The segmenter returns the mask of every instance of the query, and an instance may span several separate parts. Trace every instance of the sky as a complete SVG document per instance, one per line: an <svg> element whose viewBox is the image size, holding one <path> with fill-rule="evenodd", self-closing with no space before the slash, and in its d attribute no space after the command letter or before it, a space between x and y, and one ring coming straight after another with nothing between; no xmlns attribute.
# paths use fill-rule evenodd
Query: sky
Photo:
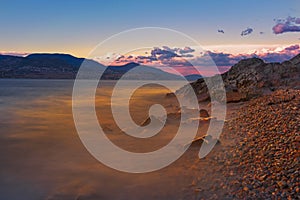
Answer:
<svg viewBox="0 0 300 200"><path fill-rule="evenodd" d="M300 0L247 0L243 1L237 0L217 1L209 0L192 0L186 1L166 0L162 1L154 0L149 1L133 0L124 1L110 0L93 0L87 1L81 0L67 1L55 0L28 0L24 1L10 0L0 0L0 53L5 54L25 55L29 53L43 52L52 53L66 53L81 57L87 57L94 48L101 42L113 35L129 29L144 27L159 27L171 29L184 33L193 38L206 49L210 51L235 55L240 53L249 54L260 51L275 50L281 51L285 48L300 43ZM134 39L119 42L118 46L125 46L129 48L134 43ZM112 45L110 49L104 49L110 53L117 47Z"/></svg>

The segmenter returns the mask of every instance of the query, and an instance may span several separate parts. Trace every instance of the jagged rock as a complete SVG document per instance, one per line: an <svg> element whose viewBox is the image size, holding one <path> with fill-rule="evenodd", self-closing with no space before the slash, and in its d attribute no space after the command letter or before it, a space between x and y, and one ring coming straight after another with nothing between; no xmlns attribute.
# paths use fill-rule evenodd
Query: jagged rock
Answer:
<svg viewBox="0 0 300 200"><path fill-rule="evenodd" d="M214 77L200 79L195 82L191 83L194 92L187 85L176 91L176 93L187 96L191 95L191 93L195 92L199 101L206 101L212 99L210 95L214 95L214 98L221 102L236 102L248 100L255 97L270 93L275 90L283 88L295 88L300 86L300 54L290 60L282 63L266 63L262 60L258 58L251 58L242 60L236 64L228 71L222 74L221 76L223 80L226 92L226 100L223 95L218 96L221 86L213 83L218 83L217 76L212 76ZM209 82L213 84L211 94L210 94L206 85Z"/></svg>

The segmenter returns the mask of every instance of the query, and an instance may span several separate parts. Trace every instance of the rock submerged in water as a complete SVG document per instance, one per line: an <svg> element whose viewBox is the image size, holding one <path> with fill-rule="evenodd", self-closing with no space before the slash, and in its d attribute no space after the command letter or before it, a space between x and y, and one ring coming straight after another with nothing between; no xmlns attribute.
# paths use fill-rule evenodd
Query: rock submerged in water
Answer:
<svg viewBox="0 0 300 200"><path fill-rule="evenodd" d="M206 118L210 117L208 111L204 109L200 109L200 117L205 118Z"/></svg>
<svg viewBox="0 0 300 200"><path fill-rule="evenodd" d="M215 138L210 135L203 135L205 136L198 137L193 140L189 143L185 145L184 144L184 148L193 147L201 147L202 143L204 142L208 144L211 143L216 142L218 144L221 142L216 138Z"/></svg>
<svg viewBox="0 0 300 200"><path fill-rule="evenodd" d="M154 125L158 125L162 124L162 121L156 117L154 116L150 116L144 120L141 124L141 126L146 126L150 124L151 123Z"/></svg>
<svg viewBox="0 0 300 200"><path fill-rule="evenodd" d="M166 96L168 98L172 98L176 97L175 93L171 92L169 93L167 93Z"/></svg>

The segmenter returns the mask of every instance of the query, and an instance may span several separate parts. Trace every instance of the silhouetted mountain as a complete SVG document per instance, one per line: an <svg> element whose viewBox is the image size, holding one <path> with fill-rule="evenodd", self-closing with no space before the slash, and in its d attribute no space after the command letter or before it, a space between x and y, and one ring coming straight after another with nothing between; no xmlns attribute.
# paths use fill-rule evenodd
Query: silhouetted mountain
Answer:
<svg viewBox="0 0 300 200"><path fill-rule="evenodd" d="M102 79L112 79L114 80L122 78L128 80L181 80L183 79L179 76L174 74L168 73L162 70L152 67L141 65L137 63L132 62L121 66L108 66L104 73L102 77L105 77Z"/></svg>
<svg viewBox="0 0 300 200"><path fill-rule="evenodd" d="M222 74L221 76L223 80L227 97L226 102L236 102L250 99L254 97L262 95L281 88L300 88L300 54L289 60L279 63L266 63L262 60L258 58L253 58L241 60L228 71ZM198 97L199 101L210 100L210 96L205 80L213 84L213 88L220 89L219 85L213 83L218 83L216 76L200 79L195 82L191 83L191 85ZM190 95L190 89L186 86L175 92L182 95ZM214 95L218 95L216 92L216 94L212 93Z"/></svg>
<svg viewBox="0 0 300 200"><path fill-rule="evenodd" d="M30 54L25 58L35 60L40 62L40 64L46 62L47 65L49 61L54 62L60 62L64 64L68 64L73 66L74 67L80 67L80 66L84 60L84 58L78 58L68 54Z"/></svg>
<svg viewBox="0 0 300 200"><path fill-rule="evenodd" d="M0 55L0 78L35 78L46 79L74 79L82 63L85 62L86 65L95 67L99 69L104 71L101 79L108 80L113 80L120 79L124 75L126 79L139 79L143 80L147 79L151 79L155 80L159 79L164 80L178 80L179 76L165 72L159 69L151 67L145 66L141 66L136 63L130 63L120 66L108 66L107 68L103 65L99 63L92 60L82 58L78 58L71 55L65 54L32 54L25 57L12 56L4 55Z"/></svg>
<svg viewBox="0 0 300 200"><path fill-rule="evenodd" d="M0 77L3 78L74 78L81 64L85 60L82 58L77 58L70 55L64 54L31 54L26 57L8 56L3 56L5 55L0 56Z"/></svg>
<svg viewBox="0 0 300 200"><path fill-rule="evenodd" d="M122 71L126 72L140 65L140 64L132 62L130 63L128 63L124 65L118 66L112 66L114 65L108 66L108 70L115 71Z"/></svg>
<svg viewBox="0 0 300 200"><path fill-rule="evenodd" d="M195 81L202 78L202 76L198 74L193 74L185 76L186 80L191 81Z"/></svg>

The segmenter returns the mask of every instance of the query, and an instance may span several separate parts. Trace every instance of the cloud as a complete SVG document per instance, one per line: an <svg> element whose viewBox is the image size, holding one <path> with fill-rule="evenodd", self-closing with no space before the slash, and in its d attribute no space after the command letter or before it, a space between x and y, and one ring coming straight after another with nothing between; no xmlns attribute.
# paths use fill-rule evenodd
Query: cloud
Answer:
<svg viewBox="0 0 300 200"><path fill-rule="evenodd" d="M248 28L246 29L241 32L241 36L245 36L250 34L254 31L253 30L252 28Z"/></svg>
<svg viewBox="0 0 300 200"><path fill-rule="evenodd" d="M197 63L197 65L202 66L211 66L211 64L210 59L205 59L205 56L207 56L209 56L214 62L218 67L228 67L232 66L240 61L240 60L248 58L257 57L262 59L266 62L282 62L288 60L297 55L300 53L300 45L296 44L297 45L292 45L284 48L280 47L271 49L264 49L263 51L259 52L239 54L233 54L222 52L216 52L210 51L206 52L206 53L204 57L203 56L197 57L193 63Z"/></svg>
<svg viewBox="0 0 300 200"><path fill-rule="evenodd" d="M213 52L209 51L208 54L213 60L217 66L229 66L233 65L239 61L239 60L247 58L247 56L243 55L233 55L228 53L218 52Z"/></svg>
<svg viewBox="0 0 300 200"><path fill-rule="evenodd" d="M200 69L200 71L204 71L202 75L212 75L216 73L211 67L216 65L220 71L222 73L228 70L232 66L240 61L240 60L248 58L257 57L262 59L266 62L282 62L290 59L300 53L300 45L298 44L293 45L280 47L265 48L249 53L234 54L226 52L218 51L208 51L204 53L196 51L196 53L191 54L186 52L195 51L190 48L173 48L166 47L158 48L159 47L153 48L149 54L141 55L133 55L121 56L117 59L116 63L121 64L125 64L131 62L135 62L144 65L152 66L166 71L169 69L166 67L171 67L181 73L185 75L192 74L197 74L198 71L195 69ZM182 49L185 54L179 55L173 52L178 52Z"/></svg>
<svg viewBox="0 0 300 200"><path fill-rule="evenodd" d="M285 48L285 50L289 51L294 50L296 50L300 48L300 47L297 43L297 45L293 45Z"/></svg>
<svg viewBox="0 0 300 200"><path fill-rule="evenodd" d="M131 55L127 56L120 56L113 62L116 64L121 64L130 62L134 62L142 64L157 64L161 63L165 64L169 64L168 62L174 59L177 63L178 64L179 64L176 58L191 58L195 55L192 54L195 50L190 47L178 48L171 48L167 46L163 46L162 48L156 47L155 47L151 50L150 54L140 55L135 56Z"/></svg>
<svg viewBox="0 0 300 200"><path fill-rule="evenodd" d="M263 52L257 52L249 54L230 55L231 62L237 62L242 59L246 58L257 57L262 59L266 62L282 62L288 60L297 55L300 53L300 47L297 43L296 45L292 45L285 48L277 48L264 50Z"/></svg>
<svg viewBox="0 0 300 200"><path fill-rule="evenodd" d="M288 32L300 32L300 18L292 17L291 18L290 16L285 19L276 19L276 24L272 29L274 34L280 34Z"/></svg>
<svg viewBox="0 0 300 200"><path fill-rule="evenodd" d="M191 58L195 55L192 54L195 50L190 47L178 48L171 48L167 46L163 46L162 48L156 47L154 47L151 51L149 55L139 56L133 56L131 55L127 57L121 56L115 61L118 63L128 62L147 63L160 62L164 63L168 63L168 61L173 59L174 58L181 58L179 57L186 58Z"/></svg>
<svg viewBox="0 0 300 200"><path fill-rule="evenodd" d="M178 56L174 51L161 49L157 47L155 47L151 52L151 56L157 58L158 60L169 59L174 57L178 57Z"/></svg>
<svg viewBox="0 0 300 200"><path fill-rule="evenodd" d="M25 57L29 55L31 53L21 52L17 52L11 51L13 52L0 51L0 55L9 55L14 56Z"/></svg>
<svg viewBox="0 0 300 200"><path fill-rule="evenodd" d="M192 54L185 54L180 57L191 58L195 56Z"/></svg>
<svg viewBox="0 0 300 200"><path fill-rule="evenodd" d="M157 61L158 60L156 56L150 55L152 56L138 56L134 57L136 58L138 62L142 62L146 61L150 62Z"/></svg>
<svg viewBox="0 0 300 200"><path fill-rule="evenodd" d="M220 29L218 29L218 33L223 33L224 34L225 33L224 30Z"/></svg>
<svg viewBox="0 0 300 200"><path fill-rule="evenodd" d="M178 51L180 54L185 54L194 52L195 50L189 47L185 47L182 49L179 48Z"/></svg>
<svg viewBox="0 0 300 200"><path fill-rule="evenodd" d="M162 49L163 50L169 51L180 55L191 53L195 51L195 49L190 48L192 47L177 48L171 48L167 46L163 46Z"/></svg>

